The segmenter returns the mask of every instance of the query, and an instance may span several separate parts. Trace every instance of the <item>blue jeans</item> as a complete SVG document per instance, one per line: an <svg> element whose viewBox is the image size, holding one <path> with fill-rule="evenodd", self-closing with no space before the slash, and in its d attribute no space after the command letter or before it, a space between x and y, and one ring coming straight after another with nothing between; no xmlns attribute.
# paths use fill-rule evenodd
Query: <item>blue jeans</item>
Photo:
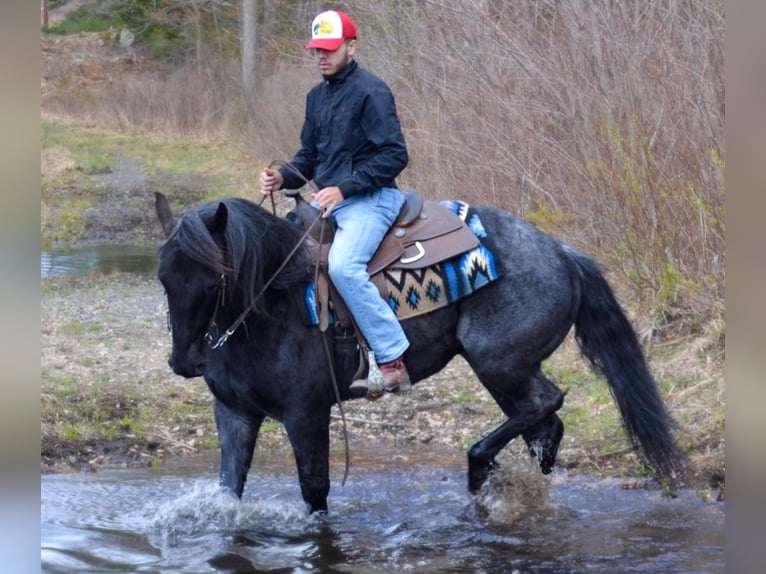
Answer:
<svg viewBox="0 0 766 574"><path fill-rule="evenodd" d="M329 255L329 274L335 286L342 297L374 354L378 364L398 359L408 347L409 343L399 322L390 306L381 296L377 288L370 281L366 266L376 251L384 236L396 219L404 201L403 195L397 189L382 188L372 193L353 196L346 199L333 209L332 216L337 224L337 230Z"/></svg>

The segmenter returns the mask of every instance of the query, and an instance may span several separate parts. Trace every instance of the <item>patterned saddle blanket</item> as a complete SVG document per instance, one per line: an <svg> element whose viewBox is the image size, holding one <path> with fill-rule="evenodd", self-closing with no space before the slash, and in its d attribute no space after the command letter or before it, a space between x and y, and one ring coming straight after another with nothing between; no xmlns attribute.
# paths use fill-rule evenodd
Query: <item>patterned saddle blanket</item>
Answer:
<svg viewBox="0 0 766 574"><path fill-rule="evenodd" d="M491 248L491 241L478 214L466 203L459 201L441 201L440 203L463 220L479 241L478 246L456 256L422 267L405 266L389 266L376 273L372 278L400 321L440 309L471 294L499 278L499 274ZM311 282L304 293L308 324L319 325L318 303L315 285Z"/></svg>

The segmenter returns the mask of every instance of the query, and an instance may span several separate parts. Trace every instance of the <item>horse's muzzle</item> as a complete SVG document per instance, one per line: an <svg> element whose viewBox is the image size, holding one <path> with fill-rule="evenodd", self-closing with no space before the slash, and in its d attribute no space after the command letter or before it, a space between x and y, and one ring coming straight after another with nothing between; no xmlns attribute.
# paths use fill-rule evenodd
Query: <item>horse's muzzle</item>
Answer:
<svg viewBox="0 0 766 574"><path fill-rule="evenodd" d="M178 361L174 352L169 359L168 364L175 374L187 378L193 378L202 376L205 373L206 363L203 357L197 357L192 360Z"/></svg>

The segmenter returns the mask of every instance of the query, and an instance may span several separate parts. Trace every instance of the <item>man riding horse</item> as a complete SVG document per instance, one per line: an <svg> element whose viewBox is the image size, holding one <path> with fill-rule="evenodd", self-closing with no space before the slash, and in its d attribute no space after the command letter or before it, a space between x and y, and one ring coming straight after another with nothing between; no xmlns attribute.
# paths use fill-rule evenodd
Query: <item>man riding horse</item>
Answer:
<svg viewBox="0 0 766 574"><path fill-rule="evenodd" d="M395 314L370 281L367 266L403 206L404 200L394 180L407 165L408 155L393 96L385 82L359 66L354 57L357 47L357 30L354 22L345 12L329 11L317 15L312 24L312 38L307 47L315 56L323 80L307 94L306 115L301 134L301 147L290 163L300 174L283 167L278 170L264 169L260 176L260 191L266 196L282 188L296 189L312 178L320 190L312 195L314 205L323 211L323 218L332 217L337 227L328 260L330 277L371 349L383 377L383 387L390 392L409 385L409 376L402 357L410 345ZM375 398L381 395L370 391L366 380L356 380L350 389L355 393Z"/></svg>

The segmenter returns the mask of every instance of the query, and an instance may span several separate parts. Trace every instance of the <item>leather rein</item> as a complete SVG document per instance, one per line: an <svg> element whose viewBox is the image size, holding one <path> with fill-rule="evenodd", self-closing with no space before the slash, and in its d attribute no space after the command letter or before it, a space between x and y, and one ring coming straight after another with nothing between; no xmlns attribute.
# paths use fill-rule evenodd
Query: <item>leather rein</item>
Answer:
<svg viewBox="0 0 766 574"><path fill-rule="evenodd" d="M204 338L211 349L220 349L244 322L248 314L253 311L257 302L302 246L316 224L322 220L323 213L320 211L308 227L282 263L260 289L251 302L224 333L216 340L210 331L216 326L215 319L219 308L223 307L225 303L226 275L221 273L221 285L218 292L216 304L206 332ZM324 350L342 423L345 449L345 464L344 473L341 485L345 485L349 473L350 463L349 444L345 413L342 404L337 380L335 374L332 356L327 340L327 334L323 330L322 337ZM298 176L315 191L319 191L315 183L306 179L291 163L274 160L269 165L270 170L275 165L280 164L289 169ZM271 198L272 212L276 217L276 208L272 192L269 196ZM319 262L317 262L314 274L315 285L319 269ZM324 234L324 220L322 225L320 233ZM258 205L260 206L266 198L264 197Z"/></svg>
<svg viewBox="0 0 766 574"><path fill-rule="evenodd" d="M282 263L257 293L248 307L243 311L226 331L214 342L214 338L210 331L215 326L215 317L219 308L224 305L224 297L226 286L226 275L221 273L221 285L216 305L205 336L205 340L212 349L217 349L224 345L228 339L242 324L249 313L253 311L256 303L286 266L304 243L314 226L320 221L322 214L321 211L311 223ZM274 160L268 166L269 170L277 164L283 165L302 178L307 185L318 191L316 184L312 181L307 180L291 163ZM276 208L272 192L269 196L271 200L272 212L276 217ZM257 205L261 206L267 197L265 195Z"/></svg>
<svg viewBox="0 0 766 574"><path fill-rule="evenodd" d="M316 223L321 219L321 212L309 226L293 248L288 254L283 262L261 288L252 301L225 332L214 342L214 338L211 334L211 330L215 325L215 317L219 308L224 306L226 283L226 278L225 274L221 273L221 285L219 289L216 305L207 331L205 335L205 340L212 349L217 349L223 346L231 335L240 327L248 315L255 307L256 302L263 296L265 292L301 247Z"/></svg>

